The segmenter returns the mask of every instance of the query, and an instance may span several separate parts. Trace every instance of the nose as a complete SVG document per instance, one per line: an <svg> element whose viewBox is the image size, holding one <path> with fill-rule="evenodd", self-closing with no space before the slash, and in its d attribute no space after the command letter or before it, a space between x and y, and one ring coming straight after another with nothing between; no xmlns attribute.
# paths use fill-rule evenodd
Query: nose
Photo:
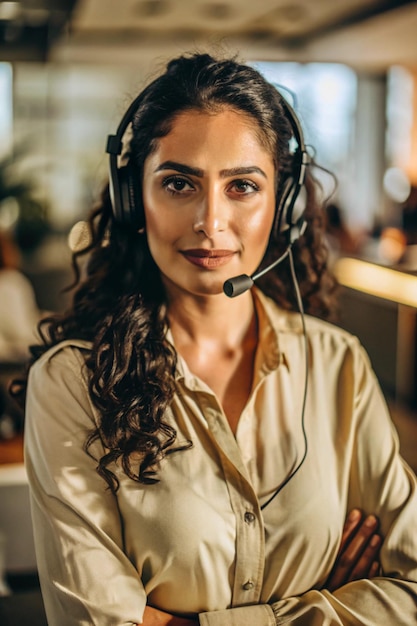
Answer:
<svg viewBox="0 0 417 626"><path fill-rule="evenodd" d="M225 229L227 221L227 209L224 200L221 195L221 193L215 190L209 190L202 199L197 208L193 227L195 232L202 233L208 238L212 238L215 233L222 231Z"/></svg>

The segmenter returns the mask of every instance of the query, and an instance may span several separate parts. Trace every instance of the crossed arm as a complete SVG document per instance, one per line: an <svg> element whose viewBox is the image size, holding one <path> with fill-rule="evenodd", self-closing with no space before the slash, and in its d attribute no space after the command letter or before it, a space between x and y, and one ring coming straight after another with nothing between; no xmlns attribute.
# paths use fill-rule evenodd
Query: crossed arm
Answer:
<svg viewBox="0 0 417 626"><path fill-rule="evenodd" d="M349 582L364 578L372 578L378 574L379 566L379 552L382 540L378 530L378 520L374 515L365 516L357 509L353 509L348 516L344 526L341 543L334 567L326 583L326 587L330 592ZM143 626L191 626L198 623L198 618L190 619L175 616L147 605L144 613Z"/></svg>

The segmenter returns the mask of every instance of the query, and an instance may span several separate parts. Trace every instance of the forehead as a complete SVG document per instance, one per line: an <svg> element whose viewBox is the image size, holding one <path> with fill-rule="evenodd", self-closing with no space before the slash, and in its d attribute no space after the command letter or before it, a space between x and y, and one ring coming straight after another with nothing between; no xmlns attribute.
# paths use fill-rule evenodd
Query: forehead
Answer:
<svg viewBox="0 0 417 626"><path fill-rule="evenodd" d="M177 112L173 117L170 126L170 130L175 125L198 123L209 120L222 119L241 125L243 125L253 132L257 132L260 130L257 120L252 116L245 112L229 106L223 105L212 105L209 109L205 110L191 108Z"/></svg>
<svg viewBox="0 0 417 626"><path fill-rule="evenodd" d="M255 119L250 114L226 107L209 112L192 109L180 112L172 119L168 127L168 132L154 142L153 155L156 151L160 155L173 151L192 155L206 150L216 155L220 159L228 155L237 159L253 157L271 160L275 162L270 149L266 145L264 134Z"/></svg>

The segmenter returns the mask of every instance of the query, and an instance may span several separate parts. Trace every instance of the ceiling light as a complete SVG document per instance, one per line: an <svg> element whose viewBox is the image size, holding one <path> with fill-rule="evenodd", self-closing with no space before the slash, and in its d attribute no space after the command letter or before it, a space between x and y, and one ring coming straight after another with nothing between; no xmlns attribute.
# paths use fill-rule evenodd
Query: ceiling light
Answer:
<svg viewBox="0 0 417 626"><path fill-rule="evenodd" d="M0 2L0 20L6 21L10 21L14 20L19 17L21 11L21 7L19 2L10 2L6 1L4 2Z"/></svg>

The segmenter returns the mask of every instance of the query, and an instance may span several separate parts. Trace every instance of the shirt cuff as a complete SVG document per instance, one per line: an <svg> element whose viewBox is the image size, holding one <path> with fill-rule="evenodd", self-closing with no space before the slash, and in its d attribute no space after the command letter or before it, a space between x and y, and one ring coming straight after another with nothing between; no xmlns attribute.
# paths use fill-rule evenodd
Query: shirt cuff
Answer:
<svg viewBox="0 0 417 626"><path fill-rule="evenodd" d="M276 619L273 611L270 605L265 604L253 605L203 613L199 613L199 620L200 626L276 626Z"/></svg>

